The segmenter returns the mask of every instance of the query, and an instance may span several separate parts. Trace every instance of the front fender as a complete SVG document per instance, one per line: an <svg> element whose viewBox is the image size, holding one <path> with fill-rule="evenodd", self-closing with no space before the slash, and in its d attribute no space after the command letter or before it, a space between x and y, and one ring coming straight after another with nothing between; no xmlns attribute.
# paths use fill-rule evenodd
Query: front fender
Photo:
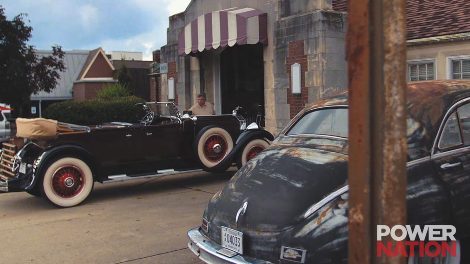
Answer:
<svg viewBox="0 0 470 264"><path fill-rule="evenodd" d="M76 157L81 159L89 165L91 169L94 174L98 171L98 166L90 152L80 146L74 145L63 145L49 148L39 156L35 161L33 165L33 178L31 184L27 187L25 189L29 190L35 187L39 179L47 169L48 165L57 158L66 156L71 157Z"/></svg>

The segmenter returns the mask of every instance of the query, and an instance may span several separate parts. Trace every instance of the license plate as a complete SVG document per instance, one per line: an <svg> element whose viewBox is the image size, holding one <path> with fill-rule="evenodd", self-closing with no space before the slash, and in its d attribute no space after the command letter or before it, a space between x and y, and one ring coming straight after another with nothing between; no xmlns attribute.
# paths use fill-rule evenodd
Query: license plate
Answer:
<svg viewBox="0 0 470 264"><path fill-rule="evenodd" d="M19 171L21 174L25 174L26 172L26 163L21 163L19 169Z"/></svg>
<svg viewBox="0 0 470 264"><path fill-rule="evenodd" d="M221 227L221 246L225 248L233 251L240 254L243 254L243 233L239 231L225 227Z"/></svg>

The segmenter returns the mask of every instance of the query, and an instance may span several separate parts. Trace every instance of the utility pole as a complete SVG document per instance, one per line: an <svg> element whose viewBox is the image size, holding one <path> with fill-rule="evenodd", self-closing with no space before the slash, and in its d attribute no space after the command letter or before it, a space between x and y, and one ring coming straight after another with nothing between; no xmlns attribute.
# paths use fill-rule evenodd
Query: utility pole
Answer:
<svg viewBox="0 0 470 264"><path fill-rule="evenodd" d="M376 263L391 264L406 263L402 257L376 257L376 230L377 224L389 225L406 224L406 158L407 154L406 137L406 11L406 0L349 0L348 14L347 52L349 87L349 187L349 264L369 264Z"/></svg>

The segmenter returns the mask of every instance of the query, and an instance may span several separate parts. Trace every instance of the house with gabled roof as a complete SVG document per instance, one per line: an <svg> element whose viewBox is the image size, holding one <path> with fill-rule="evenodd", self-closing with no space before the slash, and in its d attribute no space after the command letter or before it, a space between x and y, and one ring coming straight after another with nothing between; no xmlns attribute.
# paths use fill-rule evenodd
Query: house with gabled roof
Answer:
<svg viewBox="0 0 470 264"><path fill-rule="evenodd" d="M117 82L113 76L115 69L113 65L106 55L102 48L97 48L97 49L90 51L86 60L77 78L74 82L73 87L73 99L77 101L82 101L95 98L98 91L106 86Z"/></svg>

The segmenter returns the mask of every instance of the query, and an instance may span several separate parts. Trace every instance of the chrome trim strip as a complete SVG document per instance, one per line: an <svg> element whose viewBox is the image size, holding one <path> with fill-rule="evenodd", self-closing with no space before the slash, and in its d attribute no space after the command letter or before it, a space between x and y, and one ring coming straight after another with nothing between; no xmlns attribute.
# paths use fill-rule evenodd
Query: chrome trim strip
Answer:
<svg viewBox="0 0 470 264"><path fill-rule="evenodd" d="M304 218L308 218L308 217L333 200L337 197L343 194L349 190L349 186L347 185L331 193L327 196L315 204L313 205L305 212L304 217Z"/></svg>
<svg viewBox="0 0 470 264"><path fill-rule="evenodd" d="M7 192L9 191L8 186L8 179L6 179L2 177L0 177L0 192Z"/></svg>
<svg viewBox="0 0 470 264"><path fill-rule="evenodd" d="M437 149L437 142L440 137L441 134L444 126L448 118L455 109L466 102L470 101L470 98L464 98L457 102L452 105L448 110L444 116L444 117L442 120L435 138L434 137L433 145L431 151L431 156L432 158Z"/></svg>
<svg viewBox="0 0 470 264"><path fill-rule="evenodd" d="M443 157L451 155L461 154L466 152L470 152L470 146L465 146L467 147L463 147L456 149L450 150L443 152L437 153L431 156L431 158L432 160Z"/></svg>
<svg viewBox="0 0 470 264"><path fill-rule="evenodd" d="M412 161L407 162L406 167L410 167L415 165L427 162L431 160L431 157L422 157L424 158L420 158Z"/></svg>
<svg viewBox="0 0 470 264"><path fill-rule="evenodd" d="M287 138L294 137L302 137L315 138L326 139L343 140L347 140L347 138L346 137L342 137L330 135L314 134L298 134L294 135L282 135L285 137L289 137Z"/></svg>
<svg viewBox="0 0 470 264"><path fill-rule="evenodd" d="M188 231L189 242L188 243L188 248L197 256L203 261L210 264L261 264L271 264L273 263L257 259L242 256L238 254L230 258L216 252L223 248L216 243L207 238L196 228Z"/></svg>

